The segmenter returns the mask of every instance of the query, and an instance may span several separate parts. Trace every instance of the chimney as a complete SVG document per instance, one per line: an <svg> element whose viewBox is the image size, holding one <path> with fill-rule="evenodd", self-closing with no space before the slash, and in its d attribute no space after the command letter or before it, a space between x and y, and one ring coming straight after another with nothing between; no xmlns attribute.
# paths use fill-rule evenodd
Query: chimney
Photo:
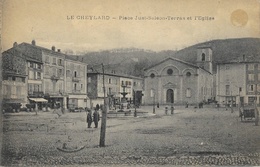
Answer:
<svg viewBox="0 0 260 167"><path fill-rule="evenodd" d="M61 52L61 49L57 49L58 52Z"/></svg>
<svg viewBox="0 0 260 167"><path fill-rule="evenodd" d="M34 45L36 45L36 41L34 40L32 40L32 45L36 46Z"/></svg>
<svg viewBox="0 0 260 167"><path fill-rule="evenodd" d="M51 50L52 48L52 51L55 51L55 46L52 46Z"/></svg>
<svg viewBox="0 0 260 167"><path fill-rule="evenodd" d="M18 45L17 42L14 42L13 45L13 47L16 47Z"/></svg>

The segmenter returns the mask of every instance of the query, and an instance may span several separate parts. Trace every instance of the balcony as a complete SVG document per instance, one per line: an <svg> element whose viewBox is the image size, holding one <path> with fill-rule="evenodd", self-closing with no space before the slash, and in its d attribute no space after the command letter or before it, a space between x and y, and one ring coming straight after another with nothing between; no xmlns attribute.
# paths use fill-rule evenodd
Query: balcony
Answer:
<svg viewBox="0 0 260 167"><path fill-rule="evenodd" d="M43 97L44 95L45 94L41 91L29 91L28 94L30 97Z"/></svg>
<svg viewBox="0 0 260 167"><path fill-rule="evenodd" d="M80 77L73 77L72 80L74 82L79 82L81 80Z"/></svg>
<svg viewBox="0 0 260 167"><path fill-rule="evenodd" d="M75 94L81 93L81 90L72 90L72 93L77 93Z"/></svg>

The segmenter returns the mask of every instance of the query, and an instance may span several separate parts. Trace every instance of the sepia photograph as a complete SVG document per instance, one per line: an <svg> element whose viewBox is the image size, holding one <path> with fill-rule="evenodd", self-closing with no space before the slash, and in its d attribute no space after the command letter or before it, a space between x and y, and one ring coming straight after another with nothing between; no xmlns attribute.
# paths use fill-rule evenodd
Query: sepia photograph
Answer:
<svg viewBox="0 0 260 167"><path fill-rule="evenodd" d="M260 166L260 125L259 121L260 99L260 0L196 0L76 0L0 0L1 11L0 40L1 55L0 60L0 166L93 166L128 167L139 166L145 167L162 166L166 167L175 166Z"/></svg>

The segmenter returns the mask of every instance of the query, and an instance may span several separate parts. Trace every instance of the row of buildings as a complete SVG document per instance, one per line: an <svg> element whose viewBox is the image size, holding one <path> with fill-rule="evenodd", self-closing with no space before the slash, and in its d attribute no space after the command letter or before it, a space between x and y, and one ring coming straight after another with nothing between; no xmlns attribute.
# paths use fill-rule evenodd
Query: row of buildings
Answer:
<svg viewBox="0 0 260 167"><path fill-rule="evenodd" d="M33 40L31 44L27 43L18 44L14 42L13 47L3 53L3 87L2 91L4 108L8 110L12 110L21 106L37 109L58 108L60 107L72 109L79 107L92 107L98 104L102 104L104 95L103 90L103 75L104 77L104 83L107 90L105 96L110 96L111 106L120 102L123 97L121 93L125 93L125 99L129 101L135 100L132 98L137 96L135 95L142 95L143 86L142 79L137 77L120 75L113 73L107 73L98 72L98 68L88 68L87 64L76 56L71 56L61 53L60 49L56 50L54 45L49 49L37 46L35 41ZM141 103L141 98L137 98L139 103ZM132 95L134 91L135 96Z"/></svg>
<svg viewBox="0 0 260 167"><path fill-rule="evenodd" d="M246 55L237 55L236 59L232 59L224 62L215 62L211 45L204 45L196 47L195 62L190 62L179 59L173 57L169 57L145 69L143 78L121 74L114 70L108 71L105 66L97 65L99 66L88 65L81 59L77 56L71 56L61 53L60 49L56 50L54 46L50 49L37 46L34 39L31 44L25 43L20 44L14 43L13 47L3 53L3 93L5 107L13 107L17 105L31 105L35 108L56 107L72 108L81 107L94 107L98 104L103 104L103 100L104 96L109 97L109 107L112 108L120 105L121 101L138 104L153 104L157 103L162 104L197 104L201 102L216 101L221 104L225 105L234 104L253 104L258 99L257 103L260 104L260 62L254 61L247 59ZM107 91L104 93L104 86Z"/></svg>
<svg viewBox="0 0 260 167"><path fill-rule="evenodd" d="M195 104L201 102L209 102L214 101L223 106L228 106L241 104L242 105L251 105L256 104L260 105L260 60L256 58L249 58L245 55L238 55L233 59L221 62L221 61L216 62L213 58L212 49L210 45L196 47L196 59L195 63L191 63L175 58L168 58L152 66L145 70L145 77L144 81L145 87L144 91L145 97L145 102L150 104L154 101L163 104L175 103L176 104L186 104L184 103Z"/></svg>

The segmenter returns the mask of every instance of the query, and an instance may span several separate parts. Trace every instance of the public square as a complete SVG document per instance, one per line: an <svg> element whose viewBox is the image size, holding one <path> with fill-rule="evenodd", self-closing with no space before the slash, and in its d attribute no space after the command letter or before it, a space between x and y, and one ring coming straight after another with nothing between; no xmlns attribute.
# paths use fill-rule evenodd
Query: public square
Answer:
<svg viewBox="0 0 260 167"><path fill-rule="evenodd" d="M185 108L185 106L176 106L173 116L169 110L166 116L165 112L165 106L161 106L155 110L156 115L144 117L127 117L107 118L106 138L105 139L106 147L99 148L100 130L101 120L98 128L94 128L94 123L91 128L87 128L85 112L60 114L59 111L38 112L37 116L34 112L6 113L4 117L3 162L3 166L62 166L66 165L71 166L87 165L98 166L121 166L136 165L141 166L158 165L175 165L179 166L196 165L260 165L260 126L255 126L254 120L241 121L237 109L232 113L230 109L220 108L209 106L199 109L192 106ZM153 106L141 106L137 111L142 111L153 112Z"/></svg>

